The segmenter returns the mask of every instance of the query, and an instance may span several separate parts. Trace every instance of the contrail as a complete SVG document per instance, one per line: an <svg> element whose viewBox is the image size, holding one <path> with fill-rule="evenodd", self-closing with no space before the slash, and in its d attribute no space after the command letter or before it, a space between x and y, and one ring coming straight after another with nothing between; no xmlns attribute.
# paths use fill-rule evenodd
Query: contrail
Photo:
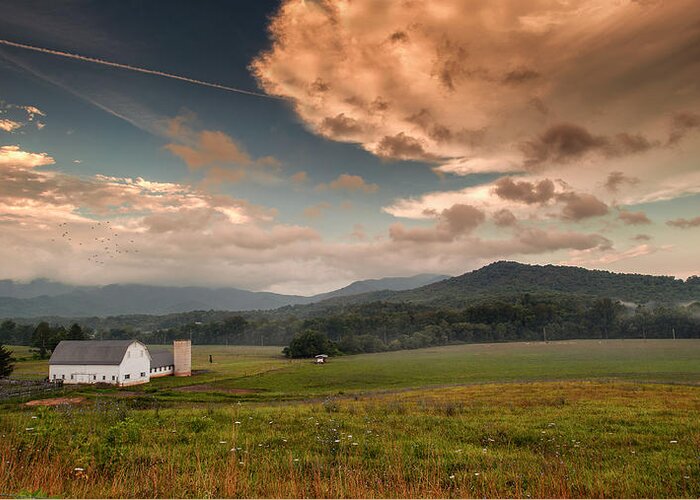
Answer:
<svg viewBox="0 0 700 500"><path fill-rule="evenodd" d="M117 68L163 77L232 92L259 97L271 99L284 99L279 97L223 85L199 80L160 71L113 62L66 52L43 48L2 39L0 39L0 44L12 47L24 49L71 59L94 63Z"/></svg>

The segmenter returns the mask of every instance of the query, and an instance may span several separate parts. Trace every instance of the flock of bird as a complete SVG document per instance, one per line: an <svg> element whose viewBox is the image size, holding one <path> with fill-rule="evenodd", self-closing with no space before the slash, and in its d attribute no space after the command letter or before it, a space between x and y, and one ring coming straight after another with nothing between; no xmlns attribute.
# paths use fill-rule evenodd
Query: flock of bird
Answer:
<svg viewBox="0 0 700 500"><path fill-rule="evenodd" d="M89 262L102 265L122 254L138 253L138 249L134 247L134 240L123 237L111 223L110 221L91 223L88 239L84 237L79 238L71 228L68 222L58 223L60 236L50 239L54 243L59 238L69 242L77 241L79 247L88 248L92 251L87 258Z"/></svg>

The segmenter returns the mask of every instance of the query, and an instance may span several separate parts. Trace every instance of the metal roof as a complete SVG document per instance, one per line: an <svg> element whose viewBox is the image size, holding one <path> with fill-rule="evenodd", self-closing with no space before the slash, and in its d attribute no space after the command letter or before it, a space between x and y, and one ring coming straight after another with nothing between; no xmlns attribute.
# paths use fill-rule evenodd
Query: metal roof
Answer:
<svg viewBox="0 0 700 500"><path fill-rule="evenodd" d="M168 350L161 349L151 351L151 368L155 368L174 365L174 357L173 352Z"/></svg>
<svg viewBox="0 0 700 500"><path fill-rule="evenodd" d="M61 341L53 352L49 362L50 365L119 365L122 361L129 346L135 343L144 344L135 340L86 341L66 340Z"/></svg>

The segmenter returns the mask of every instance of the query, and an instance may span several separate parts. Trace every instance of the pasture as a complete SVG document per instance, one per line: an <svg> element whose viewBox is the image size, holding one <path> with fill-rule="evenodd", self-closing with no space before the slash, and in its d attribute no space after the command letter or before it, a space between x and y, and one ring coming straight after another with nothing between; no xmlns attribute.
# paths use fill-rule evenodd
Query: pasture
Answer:
<svg viewBox="0 0 700 500"><path fill-rule="evenodd" d="M327 366L315 366L307 360L290 362L279 355L279 348L194 346L193 365L198 374L190 378L165 378L125 390L80 388L68 392L86 397L84 404L51 408L27 408L14 401L0 407L0 494L86 497L534 497L699 497L700 485L700 341L623 341L607 341L466 345L335 358ZM42 377L40 361L21 361L18 366L23 377Z"/></svg>

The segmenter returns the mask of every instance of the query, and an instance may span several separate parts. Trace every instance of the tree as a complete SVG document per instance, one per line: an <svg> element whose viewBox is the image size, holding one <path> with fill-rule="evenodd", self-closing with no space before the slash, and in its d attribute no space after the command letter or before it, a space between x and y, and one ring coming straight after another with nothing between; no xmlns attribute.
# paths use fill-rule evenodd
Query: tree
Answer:
<svg viewBox="0 0 700 500"><path fill-rule="evenodd" d="M14 369L14 364L15 360L12 356L12 352L8 350L0 343L0 378L4 378L8 377Z"/></svg>
<svg viewBox="0 0 700 500"><path fill-rule="evenodd" d="M282 351L286 357L297 358L306 358L315 356L321 354L333 355L337 353L337 349L334 343L329 340L327 336L320 332L312 330L305 330L294 337L288 346Z"/></svg>
<svg viewBox="0 0 700 500"><path fill-rule="evenodd" d="M50 326L47 322L43 321L38 324L33 333L31 342L40 359L45 359L48 355L51 334L52 334Z"/></svg>
<svg viewBox="0 0 700 500"><path fill-rule="evenodd" d="M38 324L33 333L31 341L34 348L40 358L43 359L47 358L51 352L55 349L59 342L66 339L68 335L64 327L60 326L51 329L50 325L44 321Z"/></svg>
<svg viewBox="0 0 700 500"><path fill-rule="evenodd" d="M84 331L80 325L74 322L71 326L66 336L66 340L86 340L87 337Z"/></svg>

